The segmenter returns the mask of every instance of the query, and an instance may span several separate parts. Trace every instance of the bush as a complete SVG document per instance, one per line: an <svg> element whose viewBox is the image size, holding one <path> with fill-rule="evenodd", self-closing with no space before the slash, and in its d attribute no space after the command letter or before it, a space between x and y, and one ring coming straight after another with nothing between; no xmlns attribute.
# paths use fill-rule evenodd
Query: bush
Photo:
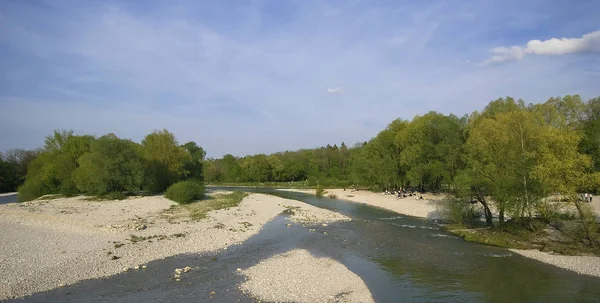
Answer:
<svg viewBox="0 0 600 303"><path fill-rule="evenodd" d="M451 199L446 201L442 205L441 215L443 219L447 220L453 223L469 226L475 225L481 217L481 213L477 211L473 205L462 199Z"/></svg>
<svg viewBox="0 0 600 303"><path fill-rule="evenodd" d="M333 199L337 199L338 197L338 196L334 194L330 194L329 193L328 198Z"/></svg>
<svg viewBox="0 0 600 303"><path fill-rule="evenodd" d="M18 201L23 202L33 200L44 195L52 193L51 191L46 185L44 181L40 178L36 176L37 177L32 177L27 179L23 185L18 188Z"/></svg>
<svg viewBox="0 0 600 303"><path fill-rule="evenodd" d="M316 191L316 196L319 197L323 197L325 191L324 190L321 186L317 186Z"/></svg>
<svg viewBox="0 0 600 303"><path fill-rule="evenodd" d="M165 193L165 197L169 199L178 203L183 204L189 203L193 201L201 199L204 195L205 190L203 184L199 182L195 181L182 181L172 185L167 189Z"/></svg>

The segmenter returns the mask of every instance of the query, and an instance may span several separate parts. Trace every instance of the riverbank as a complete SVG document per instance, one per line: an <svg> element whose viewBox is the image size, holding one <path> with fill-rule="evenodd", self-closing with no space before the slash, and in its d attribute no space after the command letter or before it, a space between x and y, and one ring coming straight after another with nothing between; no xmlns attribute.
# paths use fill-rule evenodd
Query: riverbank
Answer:
<svg viewBox="0 0 600 303"><path fill-rule="evenodd" d="M393 195L386 195L365 190L355 191L348 189L326 189L325 197L332 194L336 196L340 199L361 203L382 208L406 215L417 217L432 219L441 219L441 206L444 202L444 195L436 195L429 193L422 194L424 200L419 200L415 197L397 198ZM290 191L311 194L315 195L315 190L303 189L278 189L284 191Z"/></svg>
<svg viewBox="0 0 600 303"><path fill-rule="evenodd" d="M432 219L441 219L441 215L444 195L423 194L424 200L417 200L413 197L398 199L391 195L385 195L368 191L355 191L339 189L326 189L325 197L331 194L337 196L337 198L365 204L382 208L406 215L423 218ZM540 251L536 249L507 249L529 258L582 274L598 277L600 277L600 257L594 256L562 255L554 253ZM591 206L600 215L600 201L598 197L594 197ZM298 192L310 194L315 194L315 190L289 189L281 189L279 190ZM485 244L490 244L480 240L471 240L474 242ZM453 232L454 233L464 238L464 234Z"/></svg>
<svg viewBox="0 0 600 303"><path fill-rule="evenodd" d="M227 249L229 245L239 244L258 233L264 225L285 210L293 209L292 220L306 224L320 224L350 219L342 215L312 206L302 202L261 194L250 194L235 207L208 212L203 220L193 220L187 206L179 205L161 196L131 197L125 200L103 201L89 201L81 197L33 201L0 205L0 240L2 244L0 248L0 299L17 298L71 284L87 279L106 277L125 271L136 270L143 271L147 262L185 253L204 253ZM227 192L212 192L212 199L223 199Z"/></svg>

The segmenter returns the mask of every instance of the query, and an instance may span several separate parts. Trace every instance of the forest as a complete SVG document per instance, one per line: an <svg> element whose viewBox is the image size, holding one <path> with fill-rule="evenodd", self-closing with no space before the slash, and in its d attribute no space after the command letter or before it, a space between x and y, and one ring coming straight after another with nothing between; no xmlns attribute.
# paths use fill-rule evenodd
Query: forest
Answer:
<svg viewBox="0 0 600 303"><path fill-rule="evenodd" d="M165 130L153 132L145 137L140 144L109 134L97 138L87 135L74 135L72 131L54 131L53 135L46 137L44 147L36 151L11 150L4 154L1 161L0 186L4 192L18 189L18 201L27 201L49 194L60 194L66 196L85 194L99 196L110 194L117 197L125 192L136 193L143 191L150 193L162 193L170 186L180 181L191 181L201 183L205 151L194 142L190 142L180 145L173 134Z"/></svg>
<svg viewBox="0 0 600 303"><path fill-rule="evenodd" d="M600 97L584 101L576 94L562 97L554 97L541 104L533 104L507 97L492 101L482 110L463 116L447 115L433 111L409 120L396 119L369 141L347 146L344 142L319 148L235 157L229 154L217 159L205 159L205 150L194 142L179 145L174 135L164 130L147 135L140 144L110 134L100 137L74 135L72 131L56 131L46 138L44 147L36 151L11 150L1 156L0 188L4 191L19 190L19 200L31 200L46 194L56 193L71 195L83 193L99 195L112 192L135 191L161 192L178 181L193 180L216 184L282 182L289 184L300 183L308 186L368 188L372 190L407 188L423 191L452 193L461 198L478 201L484 206L486 218L491 221L487 199L491 199L500 210L501 221L505 213L520 216L533 210L543 210L542 199L556 193L573 197L582 192L598 193L600 186Z"/></svg>

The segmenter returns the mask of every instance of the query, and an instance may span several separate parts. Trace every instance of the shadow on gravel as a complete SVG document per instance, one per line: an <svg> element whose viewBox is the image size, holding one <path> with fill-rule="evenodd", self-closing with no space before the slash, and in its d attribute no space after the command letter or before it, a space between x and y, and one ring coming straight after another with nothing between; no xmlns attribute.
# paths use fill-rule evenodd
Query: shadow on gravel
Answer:
<svg viewBox="0 0 600 303"><path fill-rule="evenodd" d="M83 281L78 284L33 295L15 302L254 302L254 300L241 292L237 287L244 279L235 269L250 267L272 256L294 249L305 249L315 256L332 258L342 263L364 280L376 302L538 302L597 302L600 297L600 279L582 276L512 254L506 250L466 242L441 231L438 226L428 221L399 215L395 213L359 204L293 193L287 194L277 192L279 196L295 199L351 216L353 221L330 224L326 227L319 225L303 227L296 224L286 228L287 215L282 214L264 226L261 232L243 243L212 254L176 256L148 263L148 269L127 272L106 278ZM182 275L180 283L170 279L175 269L186 266L200 267Z"/></svg>

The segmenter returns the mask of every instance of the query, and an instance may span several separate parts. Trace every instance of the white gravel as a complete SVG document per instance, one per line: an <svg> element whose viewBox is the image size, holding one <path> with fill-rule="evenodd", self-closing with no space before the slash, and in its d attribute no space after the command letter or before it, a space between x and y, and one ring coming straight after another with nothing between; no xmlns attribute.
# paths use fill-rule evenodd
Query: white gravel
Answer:
<svg viewBox="0 0 600 303"><path fill-rule="evenodd" d="M165 211L175 204L161 196L141 197L118 201L85 201L80 197L0 205L0 299L16 298L70 284L86 279L103 277L121 273L123 269L145 264L150 261L184 253L202 253L225 248L230 245L240 243L259 232L263 225L286 209L283 205L299 207L299 212L313 220L327 222L341 218L336 214L316 208L301 202L288 200L269 195L253 194L244 199L238 207L210 212L207 218L198 222L188 220L187 215L176 218L168 217ZM153 238L134 243L130 241L131 235ZM114 242L125 245L116 248ZM119 256L118 260L112 260L112 256Z"/></svg>
<svg viewBox="0 0 600 303"><path fill-rule="evenodd" d="M510 249L510 251L517 253L526 257L534 259L539 261L582 274L593 276L600 277L600 257L588 256L572 256L556 255L536 250L528 250Z"/></svg>
<svg viewBox="0 0 600 303"><path fill-rule="evenodd" d="M240 272L248 279L239 286L243 291L248 292L254 297L263 300L275 302L297 302L301 303L326 302L374 302L369 290L361 278L349 270L342 264L330 258L321 258L313 256L306 250L293 250L283 254L274 256Z"/></svg>
<svg viewBox="0 0 600 303"><path fill-rule="evenodd" d="M336 195L340 199L361 203L386 209L402 214L418 217L433 219L440 219L440 214L438 208L444 197L441 195L423 194L424 200L417 200L416 197L410 197L399 199L392 195L386 195L365 190L357 191L338 189L326 189L325 196L332 194ZM311 194L315 194L315 190L289 189L280 189L284 191L291 191Z"/></svg>

